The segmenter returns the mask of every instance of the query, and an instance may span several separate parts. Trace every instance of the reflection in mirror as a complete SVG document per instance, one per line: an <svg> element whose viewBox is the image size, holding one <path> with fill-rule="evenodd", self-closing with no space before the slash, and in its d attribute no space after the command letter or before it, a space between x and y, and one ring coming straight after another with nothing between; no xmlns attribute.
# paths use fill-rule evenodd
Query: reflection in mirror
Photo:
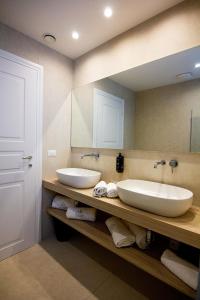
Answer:
<svg viewBox="0 0 200 300"><path fill-rule="evenodd" d="M72 126L71 143L72 147L101 148L124 149L122 148L133 149L134 145L134 92L107 78L77 88L72 91Z"/></svg>
<svg viewBox="0 0 200 300"><path fill-rule="evenodd" d="M72 92L72 120L71 147L101 148L124 149L133 149L153 151L192 152L200 152L200 68L195 68L195 64L200 62L200 46L129 70L128 70L101 80L76 88Z"/></svg>

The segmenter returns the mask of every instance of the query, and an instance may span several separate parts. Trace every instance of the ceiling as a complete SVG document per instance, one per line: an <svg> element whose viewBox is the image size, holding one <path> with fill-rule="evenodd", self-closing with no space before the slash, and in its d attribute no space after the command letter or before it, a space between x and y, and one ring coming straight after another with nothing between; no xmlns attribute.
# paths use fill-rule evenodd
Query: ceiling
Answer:
<svg viewBox="0 0 200 300"><path fill-rule="evenodd" d="M48 46L69 57L74 59L95 48L101 44L124 32L140 23L183 1L181 0L92 0L5 0L0 0L0 21L5 24L23 33L40 42L44 43L42 36L45 33L50 33L56 36L56 43L48 45ZM104 8L109 5L113 10L113 16L108 19L104 17L103 12ZM71 32L76 29L80 34L79 40L73 40L71 37Z"/></svg>
<svg viewBox="0 0 200 300"><path fill-rule="evenodd" d="M186 73L190 72L192 76L189 80L200 78L200 68L196 68L194 67L196 63L200 63L200 47L196 47L155 61L145 64L117 74L109 77L112 80L134 91L140 91L162 86L179 83L188 80L186 79L175 78L177 74Z"/></svg>

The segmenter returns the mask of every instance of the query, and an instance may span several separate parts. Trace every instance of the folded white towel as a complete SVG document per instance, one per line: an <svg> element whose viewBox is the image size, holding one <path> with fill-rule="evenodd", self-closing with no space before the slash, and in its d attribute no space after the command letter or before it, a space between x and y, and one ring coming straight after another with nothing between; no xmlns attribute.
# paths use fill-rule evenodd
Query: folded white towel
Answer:
<svg viewBox="0 0 200 300"><path fill-rule="evenodd" d="M161 258L161 262L173 273L184 282L189 286L195 290L197 290L198 282L198 273L199 271L197 267L179 257L171 251L169 250L165 250L162 255Z"/></svg>
<svg viewBox="0 0 200 300"><path fill-rule="evenodd" d="M96 219L96 209L94 208L82 207L72 207L68 209L66 213L67 218L72 219L76 219L88 221L95 221Z"/></svg>
<svg viewBox="0 0 200 300"><path fill-rule="evenodd" d="M53 200L52 203L52 207L55 208L63 210L67 210L69 207L73 207L77 206L78 202L78 201L59 195L56 195Z"/></svg>
<svg viewBox="0 0 200 300"><path fill-rule="evenodd" d="M117 185L114 183L109 183L107 186L107 197L111 198L115 198L118 197Z"/></svg>
<svg viewBox="0 0 200 300"><path fill-rule="evenodd" d="M110 217L105 222L112 236L113 240L114 243L116 247L121 248L119 247L124 247L132 245L135 241L135 237L128 229L123 223L121 220L115 217Z"/></svg>
<svg viewBox="0 0 200 300"><path fill-rule="evenodd" d="M106 196L107 192L107 185L105 181L101 181L94 187L93 192L93 196L98 197Z"/></svg>
<svg viewBox="0 0 200 300"><path fill-rule="evenodd" d="M127 221L124 221L124 222L127 226L130 231L134 234L136 238L136 242L137 246L141 249L146 249L150 242L151 241L147 241L147 234L148 230L142 227L136 225Z"/></svg>

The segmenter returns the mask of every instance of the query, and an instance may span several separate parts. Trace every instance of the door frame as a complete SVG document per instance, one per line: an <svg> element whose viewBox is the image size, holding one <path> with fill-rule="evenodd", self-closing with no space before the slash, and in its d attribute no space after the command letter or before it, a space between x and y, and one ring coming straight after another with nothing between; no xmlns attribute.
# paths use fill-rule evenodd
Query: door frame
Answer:
<svg viewBox="0 0 200 300"><path fill-rule="evenodd" d="M35 187L35 200L36 216L35 233L36 231L35 238L35 243L38 243L41 239L41 213L42 191L42 143L43 133L42 129L43 111L43 66L37 64L11 53L4 50L0 49L0 57L1 57L35 70L37 73L37 82L36 87L37 91L36 104L36 145L35 152L36 156L35 163L36 161L35 172L37 174L34 174L36 186Z"/></svg>

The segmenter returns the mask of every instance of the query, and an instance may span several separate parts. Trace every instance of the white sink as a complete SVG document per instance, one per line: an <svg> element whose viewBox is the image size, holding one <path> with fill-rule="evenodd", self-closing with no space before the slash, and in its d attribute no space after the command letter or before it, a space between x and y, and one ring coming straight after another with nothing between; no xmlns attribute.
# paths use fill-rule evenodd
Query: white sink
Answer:
<svg viewBox="0 0 200 300"><path fill-rule="evenodd" d="M62 183L76 188L90 188L95 186L99 181L101 177L101 173L96 171L86 169L76 168L62 168L64 169L60 169L56 170L57 176L58 176L58 180Z"/></svg>
<svg viewBox="0 0 200 300"><path fill-rule="evenodd" d="M184 214L192 205L193 197L193 193L188 190L183 188L170 185L163 184L155 182L140 180L134 180L128 179L117 183L119 197L123 202L127 204L143 210L151 212L162 216L171 217L176 217Z"/></svg>

